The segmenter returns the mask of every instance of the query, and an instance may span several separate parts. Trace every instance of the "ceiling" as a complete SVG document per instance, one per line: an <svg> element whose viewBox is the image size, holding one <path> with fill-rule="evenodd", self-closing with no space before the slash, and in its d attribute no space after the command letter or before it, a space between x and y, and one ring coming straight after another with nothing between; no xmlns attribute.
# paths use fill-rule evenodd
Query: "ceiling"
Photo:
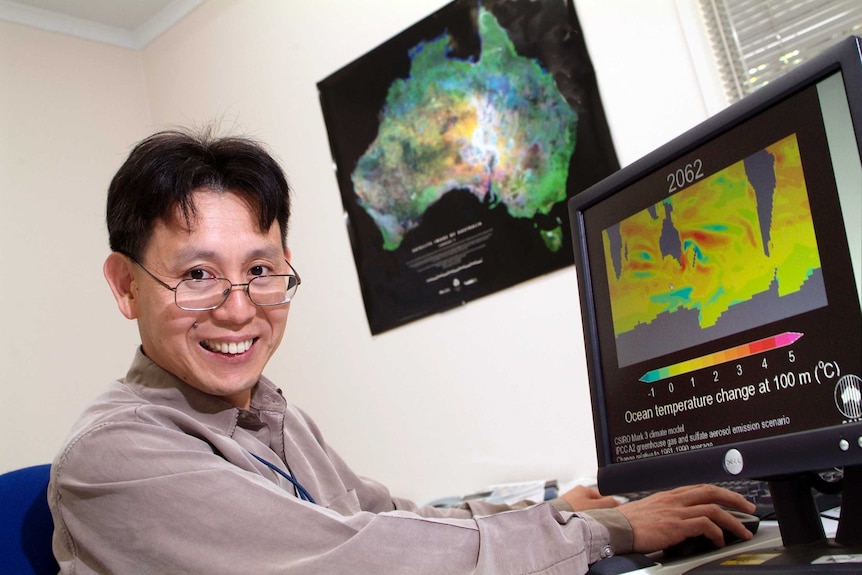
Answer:
<svg viewBox="0 0 862 575"><path fill-rule="evenodd" d="M140 49L179 20L205 0L0 0L0 19L51 31L135 49Z"/></svg>

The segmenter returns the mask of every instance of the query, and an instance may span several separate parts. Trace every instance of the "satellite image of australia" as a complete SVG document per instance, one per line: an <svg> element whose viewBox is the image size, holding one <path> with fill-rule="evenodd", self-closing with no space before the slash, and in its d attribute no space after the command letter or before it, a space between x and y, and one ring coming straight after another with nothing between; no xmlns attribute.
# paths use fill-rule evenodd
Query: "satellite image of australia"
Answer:
<svg viewBox="0 0 862 575"><path fill-rule="evenodd" d="M449 57L448 50L451 38L446 34L432 41L418 44L410 53L412 63L409 77L391 84L377 137L356 165L352 178L359 201L381 230L385 249L393 250L399 247L406 232L418 226L426 209L448 192L465 189L490 205L503 204L511 218L532 218L538 213L547 214L556 203L566 200L566 182L578 117L557 89L553 77L534 60L520 56L508 36L491 13L480 7L478 19L481 54L476 62ZM541 232L548 249L556 252L562 245L561 225Z"/></svg>
<svg viewBox="0 0 862 575"><path fill-rule="evenodd" d="M619 168L590 60L571 0L455 0L317 83L346 222L369 325L373 334L449 309L574 263L566 200Z"/></svg>

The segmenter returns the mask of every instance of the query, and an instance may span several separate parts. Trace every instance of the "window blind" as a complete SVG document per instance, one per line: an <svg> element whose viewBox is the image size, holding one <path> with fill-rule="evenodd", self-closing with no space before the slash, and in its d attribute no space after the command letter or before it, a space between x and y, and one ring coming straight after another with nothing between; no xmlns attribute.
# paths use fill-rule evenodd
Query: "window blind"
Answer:
<svg viewBox="0 0 862 575"><path fill-rule="evenodd" d="M730 102L734 102L785 73L794 66L813 57L823 50L849 35L862 35L862 0L699 0L714 52L719 64L719 71Z"/></svg>

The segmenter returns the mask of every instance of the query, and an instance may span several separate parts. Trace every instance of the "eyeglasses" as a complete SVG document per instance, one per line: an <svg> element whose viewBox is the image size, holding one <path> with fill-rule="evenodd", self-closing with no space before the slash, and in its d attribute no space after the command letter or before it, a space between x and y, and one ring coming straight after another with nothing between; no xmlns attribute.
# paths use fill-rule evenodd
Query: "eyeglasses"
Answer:
<svg viewBox="0 0 862 575"><path fill-rule="evenodd" d="M297 272L289 262L285 260L292 273L285 274L262 275L254 277L246 283L233 283L226 278L189 279L181 280L174 288L154 275L135 259L127 255L130 259L159 284L174 293L175 303L180 309L188 311L206 311L216 309L225 302L235 287L243 288L253 305L264 307L287 304L294 296L301 280Z"/></svg>

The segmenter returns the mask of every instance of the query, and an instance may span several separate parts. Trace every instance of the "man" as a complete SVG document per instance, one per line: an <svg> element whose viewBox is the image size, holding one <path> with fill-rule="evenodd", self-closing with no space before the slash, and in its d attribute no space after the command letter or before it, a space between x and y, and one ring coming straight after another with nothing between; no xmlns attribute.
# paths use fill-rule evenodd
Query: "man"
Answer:
<svg viewBox="0 0 862 575"><path fill-rule="evenodd" d="M721 505L751 512L754 507L739 496L710 486L683 488L620 506L590 490L577 489L550 503L509 507L474 502L457 509L424 508L392 496L384 486L356 475L324 441L310 417L288 402L262 372L283 337L291 299L300 283L286 241L290 209L288 185L279 166L260 146L248 140L163 131L138 144L113 179L108 192L107 219L111 250L103 271L124 317L137 320L142 343L125 378L114 383L83 415L53 464L49 498L55 522L54 550L63 573L450 573L576 573L613 552L653 551L701 533L722 545L721 526L747 539L750 535ZM595 509L574 515L571 509Z"/></svg>

